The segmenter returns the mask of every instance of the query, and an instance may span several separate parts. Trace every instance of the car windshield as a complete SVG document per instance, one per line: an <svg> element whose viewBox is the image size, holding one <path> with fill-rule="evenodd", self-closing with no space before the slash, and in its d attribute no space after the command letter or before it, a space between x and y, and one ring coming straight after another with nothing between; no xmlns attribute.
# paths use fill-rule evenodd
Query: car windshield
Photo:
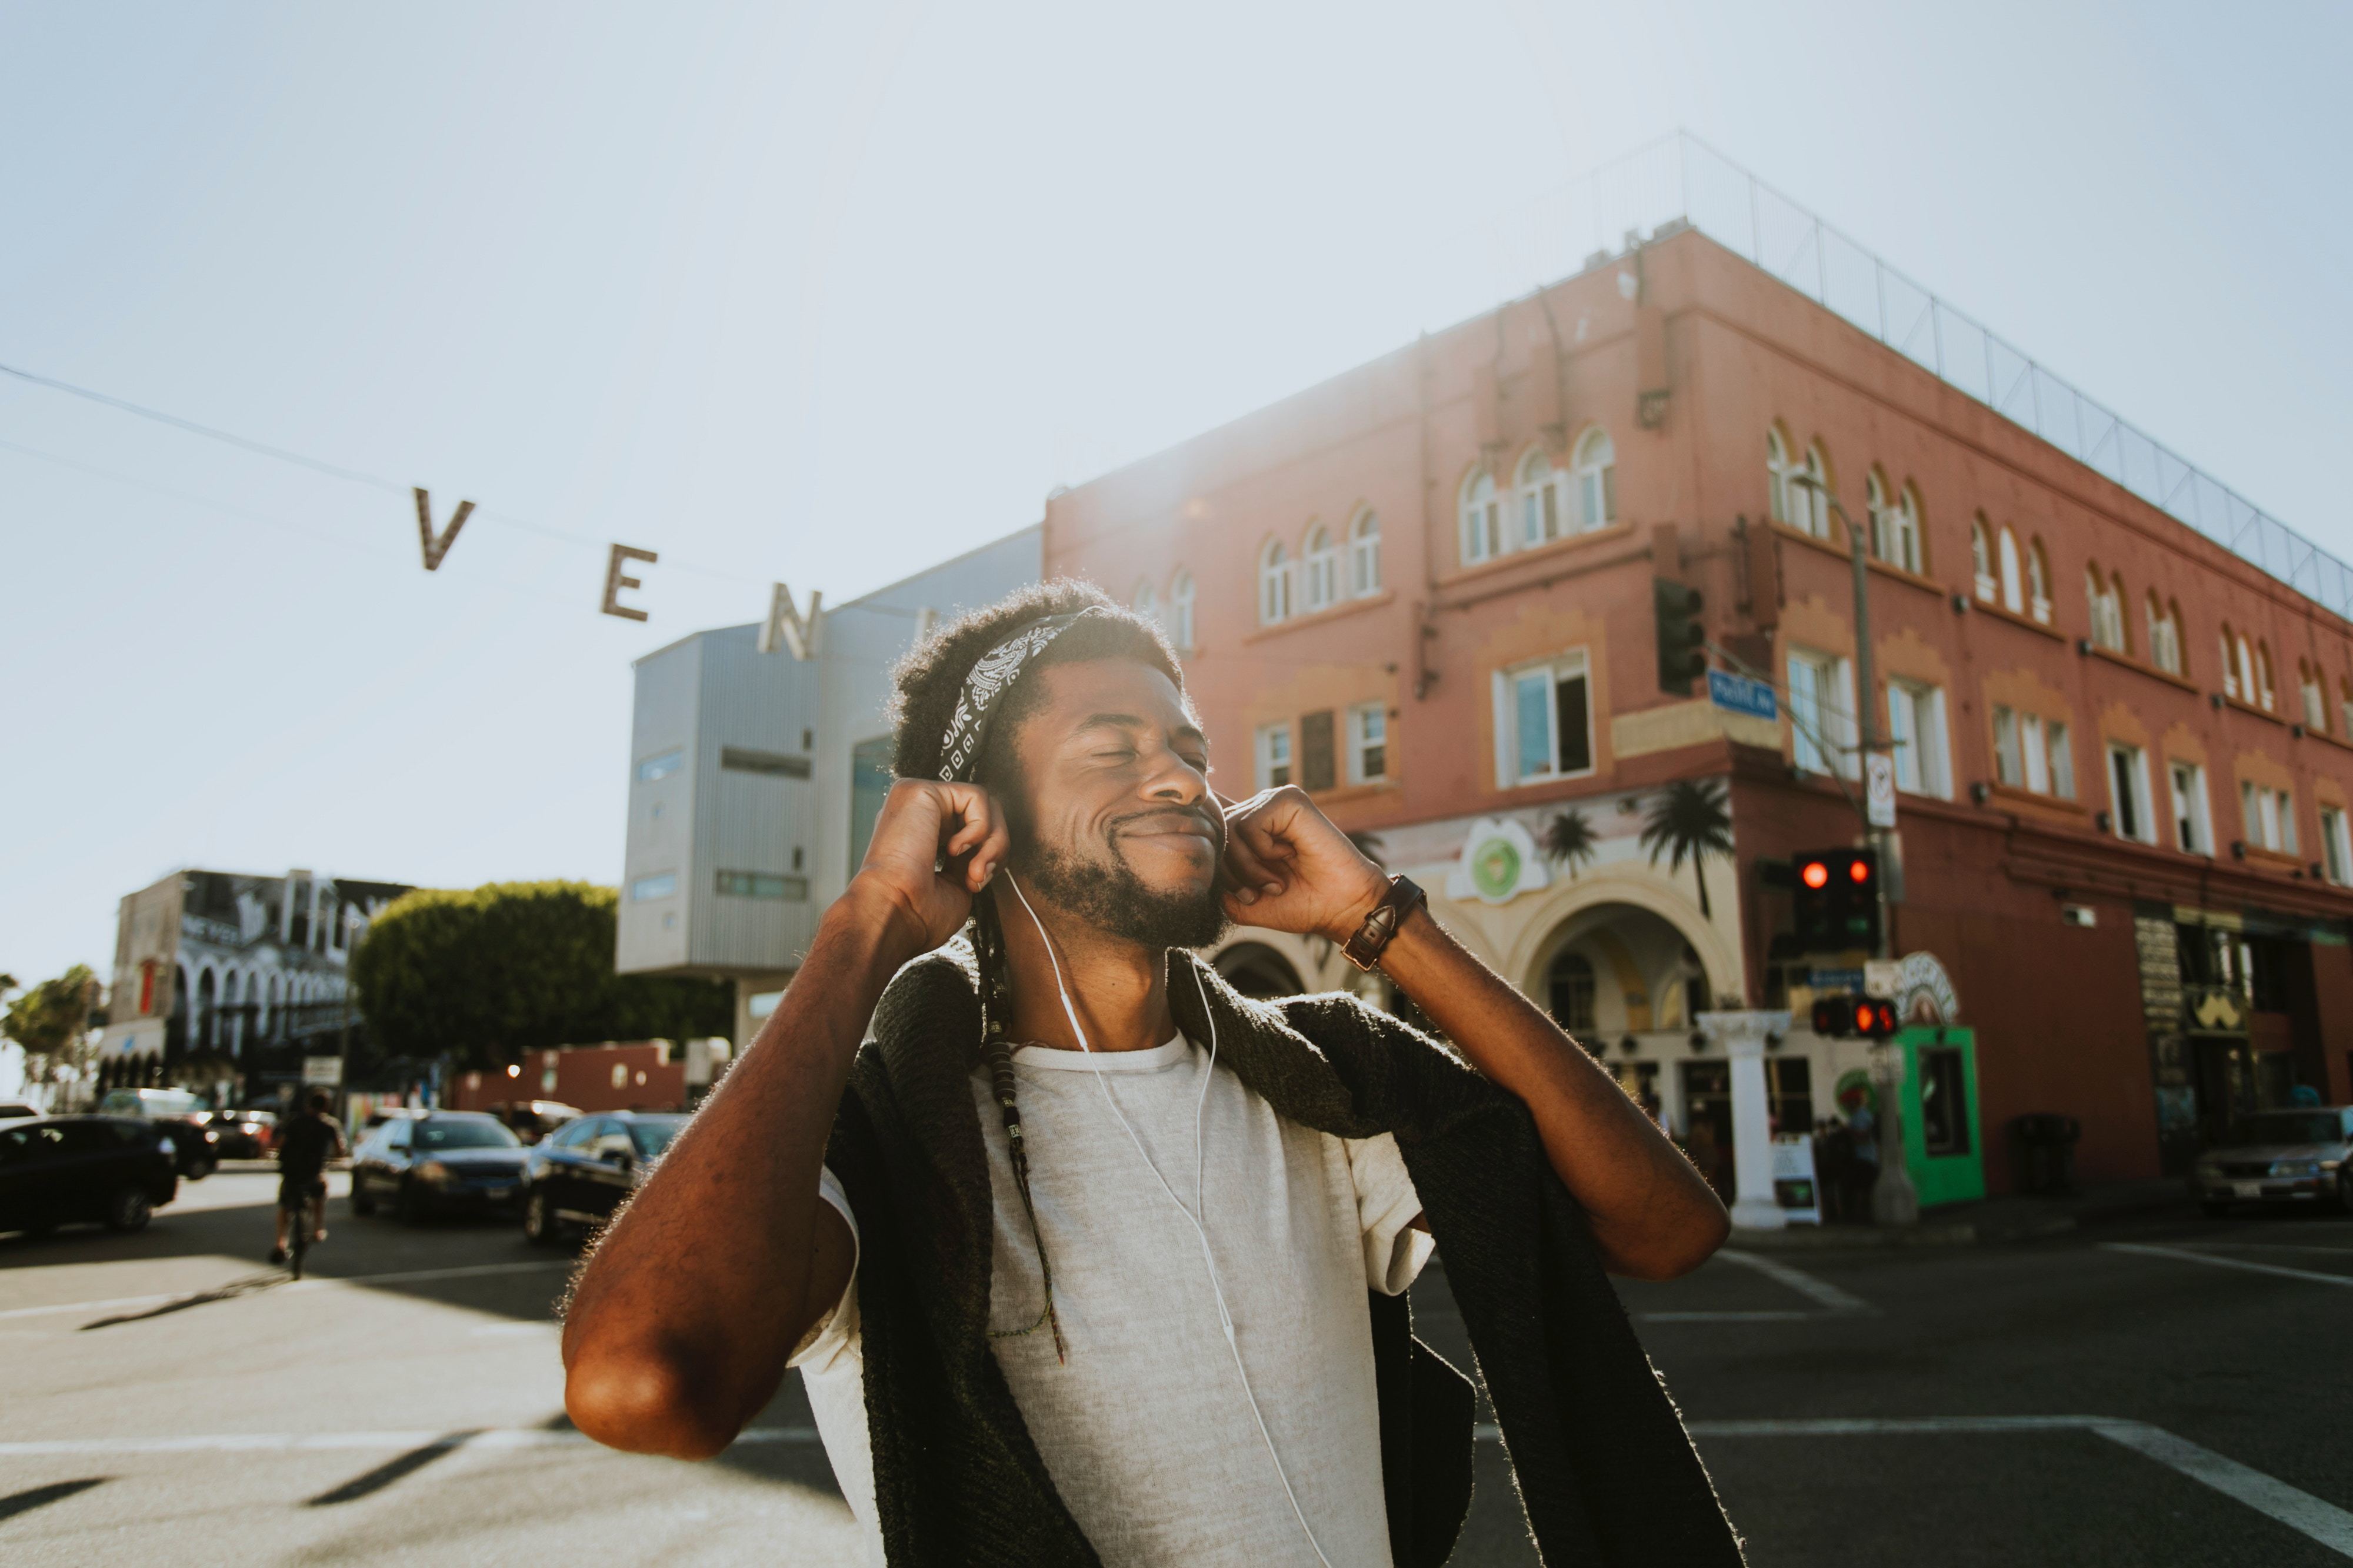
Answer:
<svg viewBox="0 0 2353 1568"><path fill-rule="evenodd" d="M2337 1113L2327 1111L2301 1111L2260 1114L2245 1119L2232 1129L2226 1142L2240 1147L2277 1144L2310 1144L2340 1142L2344 1137Z"/></svg>
<svg viewBox="0 0 2353 1568"><path fill-rule="evenodd" d="M521 1146L515 1135L503 1125L491 1120L448 1120L434 1118L417 1122L413 1136L414 1146L422 1149L512 1148Z"/></svg>
<svg viewBox="0 0 2353 1568"><path fill-rule="evenodd" d="M659 1156L682 1128L686 1119L682 1117L664 1117L660 1118L640 1118L631 1122L630 1129L635 1142L641 1155L649 1160Z"/></svg>

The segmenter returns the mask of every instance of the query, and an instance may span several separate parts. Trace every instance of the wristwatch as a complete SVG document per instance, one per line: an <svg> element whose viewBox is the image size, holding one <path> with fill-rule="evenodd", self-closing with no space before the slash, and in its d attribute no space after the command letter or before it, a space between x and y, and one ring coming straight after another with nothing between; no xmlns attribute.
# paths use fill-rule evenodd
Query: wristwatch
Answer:
<svg viewBox="0 0 2353 1568"><path fill-rule="evenodd" d="M1391 877L1388 890L1344 947L1344 954L1363 972L1377 967L1386 949L1414 909L1426 906L1426 892L1403 874Z"/></svg>

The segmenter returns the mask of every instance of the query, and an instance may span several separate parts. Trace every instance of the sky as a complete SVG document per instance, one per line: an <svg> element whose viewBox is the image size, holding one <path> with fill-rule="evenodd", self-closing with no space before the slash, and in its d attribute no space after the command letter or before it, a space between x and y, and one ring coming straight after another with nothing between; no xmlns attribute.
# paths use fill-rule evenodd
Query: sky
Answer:
<svg viewBox="0 0 2353 1568"><path fill-rule="evenodd" d="M1003 5L46 5L4 0L0 38L0 360L356 474L339 478L0 375L0 970L30 983L79 961L107 971L119 898L184 865L465 887L493 879L619 875L633 659L698 628L755 620L776 579L839 602L1039 519L1046 494L1262 405L1577 267L1496 237L1580 174L1684 127L2322 545L2353 559L2340 458L2353 416L2353 211L2344 200L2353 8L2295 5L1576 3ZM480 507L437 572L422 570L410 485ZM609 543L652 549L635 622L599 614Z"/></svg>

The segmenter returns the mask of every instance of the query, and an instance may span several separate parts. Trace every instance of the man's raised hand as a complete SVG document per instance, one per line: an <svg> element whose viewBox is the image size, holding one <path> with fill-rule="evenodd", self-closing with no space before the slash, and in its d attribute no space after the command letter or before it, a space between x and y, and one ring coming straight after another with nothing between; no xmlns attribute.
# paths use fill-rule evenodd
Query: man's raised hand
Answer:
<svg viewBox="0 0 2353 1568"><path fill-rule="evenodd" d="M1386 875L1295 786L1282 786L1236 803L1218 797L1228 828L1223 900L1226 913L1237 922L1347 942L1388 888Z"/></svg>
<svg viewBox="0 0 2353 1568"><path fill-rule="evenodd" d="M864 859L844 898L863 902L892 924L910 958L940 946L969 919L973 897L987 885L1007 856L1009 839L1003 814L987 792L975 784L906 779L893 784L879 814Z"/></svg>

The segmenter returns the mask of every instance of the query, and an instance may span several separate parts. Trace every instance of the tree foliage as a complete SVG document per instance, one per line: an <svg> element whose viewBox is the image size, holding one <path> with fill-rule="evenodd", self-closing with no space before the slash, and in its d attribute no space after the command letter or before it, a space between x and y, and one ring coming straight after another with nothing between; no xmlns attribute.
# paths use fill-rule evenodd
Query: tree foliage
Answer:
<svg viewBox="0 0 2353 1568"><path fill-rule="evenodd" d="M1704 856L1712 853L1728 859L1733 856L1734 845L1726 792L1720 782L1713 780L1686 780L1675 782L1653 800L1639 841L1648 850L1653 865L1663 852L1671 854L1670 872L1678 870L1687 857L1693 862L1703 915L1712 919L1703 864Z"/></svg>
<svg viewBox="0 0 2353 1568"><path fill-rule="evenodd" d="M98 982L87 965L76 964L56 978L37 984L10 1000L0 1016L0 1033L24 1048L34 1081L54 1081L62 1067L80 1067L91 1051L89 1039L90 1021ZM14 988L14 976L6 976L7 987Z"/></svg>
<svg viewBox="0 0 2353 1568"><path fill-rule="evenodd" d="M1572 807L1555 814L1546 824L1541 846L1545 857L1556 866L1564 866L1573 879L1580 864L1590 864L1598 851L1599 838L1587 814L1582 808Z"/></svg>
<svg viewBox="0 0 2353 1568"><path fill-rule="evenodd" d="M615 973L617 890L583 882L493 883L470 890L417 889L397 900L375 919L350 964L356 1002L382 1051L425 1059L447 1055L478 1069L512 1062L529 1050L611 1040L702 1037L732 1032L733 993L725 982Z"/></svg>

